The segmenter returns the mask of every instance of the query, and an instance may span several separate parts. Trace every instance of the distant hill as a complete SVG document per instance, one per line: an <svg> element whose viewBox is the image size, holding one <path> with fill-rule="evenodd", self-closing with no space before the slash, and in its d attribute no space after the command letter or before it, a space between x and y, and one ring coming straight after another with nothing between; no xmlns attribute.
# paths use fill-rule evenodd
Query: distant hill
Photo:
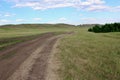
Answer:
<svg viewBox="0 0 120 80"><path fill-rule="evenodd" d="M92 27L96 25L100 25L98 24L79 24L81 25L77 25L77 27Z"/></svg>
<svg viewBox="0 0 120 80"><path fill-rule="evenodd" d="M64 24L60 23L62 24L18 24L14 25L14 24L5 25L1 25L0 27L72 27L76 25Z"/></svg>

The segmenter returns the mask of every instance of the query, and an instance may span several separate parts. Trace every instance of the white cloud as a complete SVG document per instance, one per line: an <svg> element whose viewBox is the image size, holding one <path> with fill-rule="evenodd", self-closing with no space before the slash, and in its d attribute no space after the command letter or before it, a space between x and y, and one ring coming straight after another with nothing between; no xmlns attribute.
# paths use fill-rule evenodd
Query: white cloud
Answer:
<svg viewBox="0 0 120 80"><path fill-rule="evenodd" d="M16 14L11 13L7 13L3 15L6 17L15 16Z"/></svg>
<svg viewBox="0 0 120 80"><path fill-rule="evenodd" d="M102 24L109 23L120 22L120 18L95 18L89 17L87 18L81 18L82 23L85 24Z"/></svg>
<svg viewBox="0 0 120 80"><path fill-rule="evenodd" d="M3 16L7 17L12 16L10 14L6 14Z"/></svg>
<svg viewBox="0 0 120 80"><path fill-rule="evenodd" d="M113 7L109 8L109 11L114 12L119 12L120 10L120 6L115 6L117 7Z"/></svg>
<svg viewBox="0 0 120 80"><path fill-rule="evenodd" d="M96 5L100 5L105 3L105 1L101 0L87 0L83 2L82 1L80 5L85 6Z"/></svg>
<svg viewBox="0 0 120 80"><path fill-rule="evenodd" d="M10 22L10 20L2 19L1 18L0 23L6 23Z"/></svg>
<svg viewBox="0 0 120 80"><path fill-rule="evenodd" d="M6 12L8 13L2 13L1 12L0 17L8 17L15 16L17 14L10 13Z"/></svg>
<svg viewBox="0 0 120 80"><path fill-rule="evenodd" d="M61 21L67 21L67 19L63 17L62 17L57 20Z"/></svg>
<svg viewBox="0 0 120 80"><path fill-rule="evenodd" d="M39 2L27 2L23 3L18 3L13 7L34 7L39 5Z"/></svg>
<svg viewBox="0 0 120 80"><path fill-rule="evenodd" d="M21 19L16 19L16 22L23 22L27 20Z"/></svg>
<svg viewBox="0 0 120 80"><path fill-rule="evenodd" d="M89 18L81 18L81 20L86 21L95 21L97 19L95 18L87 17Z"/></svg>
<svg viewBox="0 0 120 80"><path fill-rule="evenodd" d="M33 18L33 20L38 21L43 20L40 18Z"/></svg>
<svg viewBox="0 0 120 80"><path fill-rule="evenodd" d="M103 10L101 11L105 10L108 10L110 8L108 6L102 5L93 5L87 8L88 11L98 11Z"/></svg>
<svg viewBox="0 0 120 80"><path fill-rule="evenodd" d="M53 8L67 7L73 6L73 3L64 3L66 2L57 3L57 1L56 1L52 3L51 3L48 1L37 2L33 1L35 2L29 2L19 3L12 7L30 7L36 10L41 10Z"/></svg>
<svg viewBox="0 0 120 80"><path fill-rule="evenodd" d="M109 7L109 9L113 9L113 8L117 10L115 11L120 11L117 9L120 9L119 7L117 8L108 6L104 3L106 3L105 0L12 0L10 1L15 2L15 5L12 7L29 7L35 10L42 10L55 8L68 7L72 7L80 9L92 11L94 11L98 10L96 11L101 10L108 10Z"/></svg>

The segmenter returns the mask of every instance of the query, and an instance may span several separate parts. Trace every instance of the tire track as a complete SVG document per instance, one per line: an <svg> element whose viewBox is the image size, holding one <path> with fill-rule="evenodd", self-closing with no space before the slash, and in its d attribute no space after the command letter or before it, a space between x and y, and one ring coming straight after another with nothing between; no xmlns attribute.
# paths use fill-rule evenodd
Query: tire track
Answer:
<svg viewBox="0 0 120 80"><path fill-rule="evenodd" d="M10 54L12 52L16 52L14 53L16 54L11 57L7 59L5 59L1 61L0 60L0 64L3 64L1 65L0 66L0 80L44 80L48 79L49 80L48 78L49 72L47 71L50 71L49 64L49 62L52 60L49 58L53 58L50 56L54 55L53 53L54 47L56 43L56 41L62 37L66 34L72 34L70 33L65 33L60 35L56 35L55 37L54 33L46 33L41 36L37 38L36 39L21 43L10 48L4 51L1 51L0 53L0 57L4 54Z"/></svg>
<svg viewBox="0 0 120 80"><path fill-rule="evenodd" d="M48 67L48 60L54 44L55 44L57 40L60 36L54 36L56 37L52 37L45 41L43 45L42 45L33 52L20 66L18 70L15 71L17 72L14 72L12 76L8 79L6 80L45 80L47 65Z"/></svg>
<svg viewBox="0 0 120 80"><path fill-rule="evenodd" d="M46 33L41 35L37 38L29 41L28 41L21 43L20 43L9 48L3 51L0 51L0 57L2 57L4 55L8 55L12 53L16 53L15 54L8 58L6 58L2 60L0 60L0 80L7 80L19 67L31 54L32 53L36 51L36 49L45 43L47 39L52 38L50 37L56 36L52 33Z"/></svg>

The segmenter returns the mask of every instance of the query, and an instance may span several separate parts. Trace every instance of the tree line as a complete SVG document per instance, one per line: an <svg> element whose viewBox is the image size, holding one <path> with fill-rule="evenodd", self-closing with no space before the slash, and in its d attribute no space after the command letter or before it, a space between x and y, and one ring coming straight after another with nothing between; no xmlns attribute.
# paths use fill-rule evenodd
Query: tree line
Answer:
<svg viewBox="0 0 120 80"><path fill-rule="evenodd" d="M120 32L120 23L113 23L109 24L101 25L96 25L93 27L88 29L88 31L97 33L104 32Z"/></svg>

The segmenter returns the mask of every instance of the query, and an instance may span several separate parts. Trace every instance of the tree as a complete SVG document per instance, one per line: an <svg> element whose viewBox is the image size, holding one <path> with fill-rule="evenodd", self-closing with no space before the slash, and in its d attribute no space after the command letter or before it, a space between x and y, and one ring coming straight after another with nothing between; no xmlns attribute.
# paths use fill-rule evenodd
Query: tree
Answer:
<svg viewBox="0 0 120 80"><path fill-rule="evenodd" d="M92 32L92 28L89 28L88 31Z"/></svg>
<svg viewBox="0 0 120 80"><path fill-rule="evenodd" d="M96 25L92 28L89 28L88 31L97 32L95 33L102 32L120 32L120 23L115 23L113 24L107 24L100 26L101 25Z"/></svg>
<svg viewBox="0 0 120 80"><path fill-rule="evenodd" d="M101 30L99 25L95 25L92 30L92 31L97 32L101 32Z"/></svg>

